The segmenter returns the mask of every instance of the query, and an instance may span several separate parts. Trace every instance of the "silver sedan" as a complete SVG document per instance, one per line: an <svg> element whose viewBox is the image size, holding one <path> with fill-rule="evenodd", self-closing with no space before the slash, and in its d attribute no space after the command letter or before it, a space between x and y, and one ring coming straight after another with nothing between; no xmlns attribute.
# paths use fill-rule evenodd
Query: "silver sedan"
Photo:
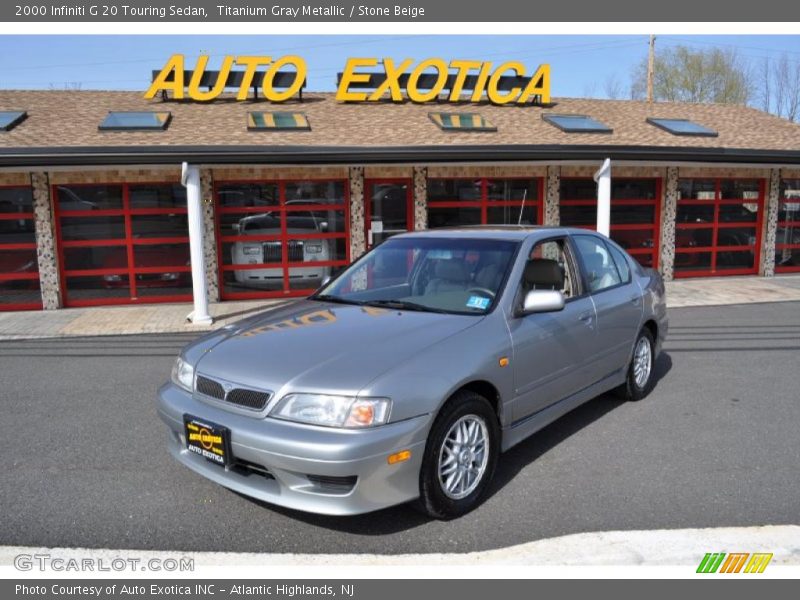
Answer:
<svg viewBox="0 0 800 600"><path fill-rule="evenodd" d="M654 385L653 366L668 329L664 287L658 272L643 268L611 240L590 231L564 228L482 227L430 231L398 235L370 251L307 299L257 315L204 336L185 348L175 363L171 380L158 391L158 410L169 431L169 451L182 464L213 481L248 496L300 510L337 515L357 514L411 501L432 517L446 519L466 514L486 496L500 454L591 398L611 390L632 401L645 397Z"/></svg>

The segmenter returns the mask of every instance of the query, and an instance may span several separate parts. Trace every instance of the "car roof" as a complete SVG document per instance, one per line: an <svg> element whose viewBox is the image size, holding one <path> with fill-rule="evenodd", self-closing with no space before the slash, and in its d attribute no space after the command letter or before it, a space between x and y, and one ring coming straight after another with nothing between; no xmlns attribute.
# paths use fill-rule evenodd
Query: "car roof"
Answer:
<svg viewBox="0 0 800 600"><path fill-rule="evenodd" d="M511 225L477 225L473 226L446 227L400 234L394 237L417 237L463 239L483 239L520 241L532 236L539 238L568 234L597 234L594 231L572 227L549 226Z"/></svg>

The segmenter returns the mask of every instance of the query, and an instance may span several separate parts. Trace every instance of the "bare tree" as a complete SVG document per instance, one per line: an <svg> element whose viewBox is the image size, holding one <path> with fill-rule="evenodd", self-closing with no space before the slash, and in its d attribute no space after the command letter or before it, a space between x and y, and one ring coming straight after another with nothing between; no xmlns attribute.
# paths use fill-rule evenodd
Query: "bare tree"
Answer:
<svg viewBox="0 0 800 600"><path fill-rule="evenodd" d="M655 59L654 96L656 100L680 102L710 102L740 104L747 104L752 95L752 85L748 65L733 51L717 49L696 50L683 46L676 46L657 53ZM631 97L642 99L646 97L647 75L647 56L632 71Z"/></svg>
<svg viewBox="0 0 800 600"><path fill-rule="evenodd" d="M586 98L595 98L597 94L597 90L598 86L596 81L592 79L592 81L585 83L583 87L583 91L582 95Z"/></svg>
<svg viewBox="0 0 800 600"><path fill-rule="evenodd" d="M800 62L790 58L784 53L779 59L764 59L760 75L761 83L761 105L764 110L794 122L800 120Z"/></svg>
<svg viewBox="0 0 800 600"><path fill-rule="evenodd" d="M619 79L616 74L613 74L608 77L604 83L604 92L606 97L610 99L620 99L626 94L622 83Z"/></svg>
<svg viewBox="0 0 800 600"><path fill-rule="evenodd" d="M772 72L770 60L768 57L764 57L760 71L761 85L761 90L762 110L769 113L771 110L772 99L771 90Z"/></svg>

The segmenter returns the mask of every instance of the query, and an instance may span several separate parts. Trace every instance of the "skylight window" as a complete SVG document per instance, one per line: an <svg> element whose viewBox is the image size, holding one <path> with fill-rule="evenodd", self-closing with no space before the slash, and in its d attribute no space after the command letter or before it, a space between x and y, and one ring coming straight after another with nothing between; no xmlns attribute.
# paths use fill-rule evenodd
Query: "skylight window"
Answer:
<svg viewBox="0 0 800 600"><path fill-rule="evenodd" d="M103 131L125 131L148 130L159 131L167 128L171 119L171 112L138 112L110 111L98 128Z"/></svg>
<svg viewBox="0 0 800 600"><path fill-rule="evenodd" d="M429 118L443 130L448 131L481 131L494 132L498 129L478 113L430 113Z"/></svg>
<svg viewBox="0 0 800 600"><path fill-rule="evenodd" d="M542 113L542 118L549 123L563 131L569 133L611 133L614 131L604 124L586 115L568 114L569 115L559 114Z"/></svg>
<svg viewBox="0 0 800 600"><path fill-rule="evenodd" d="M664 118L646 118L647 122L674 135L715 137L719 135L717 132L704 126L689 120L684 119Z"/></svg>
<svg viewBox="0 0 800 600"><path fill-rule="evenodd" d="M27 117L27 113L24 111L0 111L0 131L8 132L15 127Z"/></svg>
<svg viewBox="0 0 800 600"><path fill-rule="evenodd" d="M305 114L301 113L287 112L250 112L248 115L248 130L260 131L267 130L310 130L311 128L308 120Z"/></svg>

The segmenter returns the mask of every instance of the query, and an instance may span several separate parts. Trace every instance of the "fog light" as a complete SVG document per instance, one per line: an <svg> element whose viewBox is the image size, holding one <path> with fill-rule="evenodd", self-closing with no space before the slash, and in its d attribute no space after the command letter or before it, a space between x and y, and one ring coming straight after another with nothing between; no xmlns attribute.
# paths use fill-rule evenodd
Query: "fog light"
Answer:
<svg viewBox="0 0 800 600"><path fill-rule="evenodd" d="M411 457L411 450L404 450L393 454L388 457L387 461L389 465L395 464L409 460Z"/></svg>

